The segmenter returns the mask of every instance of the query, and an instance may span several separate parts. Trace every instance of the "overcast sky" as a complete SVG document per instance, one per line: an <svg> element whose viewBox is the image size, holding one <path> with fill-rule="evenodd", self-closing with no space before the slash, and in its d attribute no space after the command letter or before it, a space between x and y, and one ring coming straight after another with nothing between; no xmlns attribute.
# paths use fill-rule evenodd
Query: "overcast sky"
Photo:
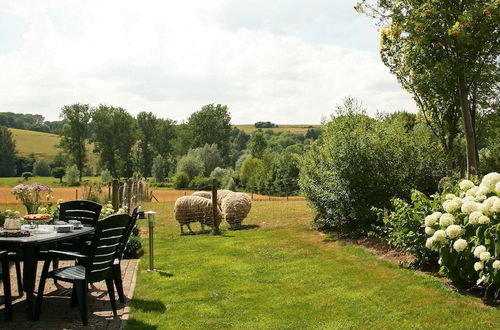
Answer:
<svg viewBox="0 0 500 330"><path fill-rule="evenodd" d="M0 8L0 112L6 111L43 114L48 120L56 120L63 105L79 102L94 105L102 103L123 107L135 114L141 111L151 111L161 117L182 121L204 104L213 103L228 104L234 123L250 123L269 120L278 123L319 123L323 115L328 115L343 98L350 95L359 98L370 112L404 110L415 111L415 104L381 62L378 53L378 33L372 20L354 11L355 0L190 0L164 1L56 0L1 0Z"/></svg>

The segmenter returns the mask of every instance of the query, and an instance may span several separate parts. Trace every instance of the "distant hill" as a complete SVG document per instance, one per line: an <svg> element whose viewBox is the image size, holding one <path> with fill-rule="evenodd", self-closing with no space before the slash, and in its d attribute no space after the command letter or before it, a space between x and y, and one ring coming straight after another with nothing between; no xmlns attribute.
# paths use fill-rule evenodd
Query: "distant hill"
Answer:
<svg viewBox="0 0 500 330"><path fill-rule="evenodd" d="M16 142L16 148L20 156L27 156L33 153L36 158L43 158L51 160L55 157L59 150L55 146L58 144L61 137L55 134L26 130L11 128L9 128ZM93 167L97 162L97 155L92 153L93 145L88 145L87 149L89 153L90 162Z"/></svg>
<svg viewBox="0 0 500 330"><path fill-rule="evenodd" d="M299 124L293 125L285 125L278 124L277 123L278 127L272 128L262 128L262 130L271 130L277 132L284 132L286 131L296 133L305 133L310 128L318 128L322 126L322 125ZM253 125L255 124L239 124L233 126L235 127L242 130L246 133L249 134L258 129Z"/></svg>

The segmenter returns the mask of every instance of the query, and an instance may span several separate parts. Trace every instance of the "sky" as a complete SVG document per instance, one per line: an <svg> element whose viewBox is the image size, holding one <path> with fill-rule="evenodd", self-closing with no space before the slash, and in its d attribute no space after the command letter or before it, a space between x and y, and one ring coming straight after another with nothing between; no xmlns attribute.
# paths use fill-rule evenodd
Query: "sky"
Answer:
<svg viewBox="0 0 500 330"><path fill-rule="evenodd" d="M133 114L149 110L159 117L182 121L206 104L227 104L234 124L250 124L259 121L269 121L282 124L316 124L334 112L335 106L348 96L357 97L370 113L404 110L415 112L416 106L409 94L403 91L378 56L379 36L373 20L353 10L356 0L184 0L180 1L124 0L1 0L0 8L0 111L42 114L48 120L58 120L61 106L77 103L86 103L94 106L105 104L123 107Z"/></svg>

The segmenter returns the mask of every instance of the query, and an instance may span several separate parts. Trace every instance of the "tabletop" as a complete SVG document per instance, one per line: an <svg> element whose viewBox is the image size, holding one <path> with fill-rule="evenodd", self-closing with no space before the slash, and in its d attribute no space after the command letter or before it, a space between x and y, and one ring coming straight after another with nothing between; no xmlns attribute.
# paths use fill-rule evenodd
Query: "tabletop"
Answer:
<svg viewBox="0 0 500 330"><path fill-rule="evenodd" d="M84 228L74 230L70 232L62 233L54 232L46 234L47 233L39 234L32 234L27 237L0 237L0 247L5 246L15 246L32 245L36 245L50 243L59 241L63 240L67 240L78 237L92 234L94 231L94 227L82 227Z"/></svg>

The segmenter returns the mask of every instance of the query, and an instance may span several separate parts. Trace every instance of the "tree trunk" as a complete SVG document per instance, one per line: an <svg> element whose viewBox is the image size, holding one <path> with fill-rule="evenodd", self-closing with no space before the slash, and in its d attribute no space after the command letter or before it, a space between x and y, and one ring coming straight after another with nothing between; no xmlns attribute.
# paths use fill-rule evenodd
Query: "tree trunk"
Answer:
<svg viewBox="0 0 500 330"><path fill-rule="evenodd" d="M464 135L466 140L467 172L467 177L469 178L473 175L477 175L478 165L476 154L476 149L475 132L468 99L467 86L464 73L460 72L458 76L459 92L460 101L460 105L464 127Z"/></svg>

